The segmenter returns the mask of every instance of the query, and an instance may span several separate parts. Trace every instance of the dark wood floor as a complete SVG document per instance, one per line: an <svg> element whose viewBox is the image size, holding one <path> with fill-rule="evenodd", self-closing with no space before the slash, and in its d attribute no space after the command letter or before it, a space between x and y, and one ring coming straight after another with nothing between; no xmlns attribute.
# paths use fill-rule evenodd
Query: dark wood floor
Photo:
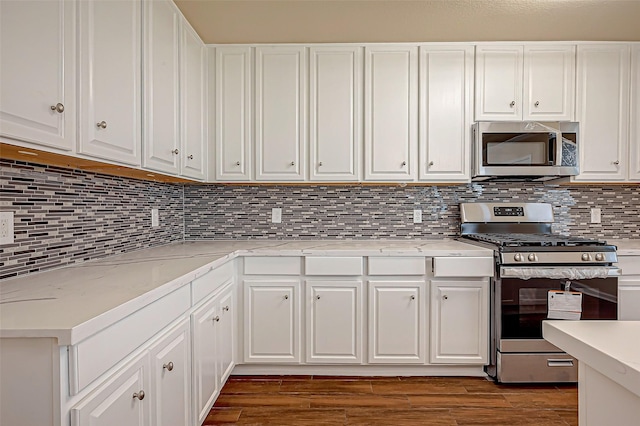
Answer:
<svg viewBox="0 0 640 426"><path fill-rule="evenodd" d="M534 425L538 426L577 425L577 387L569 385L517 386L498 385L484 378L394 377L267 376L232 376L225 386L204 424L209 425L225 424L282 425L461 425Z"/></svg>

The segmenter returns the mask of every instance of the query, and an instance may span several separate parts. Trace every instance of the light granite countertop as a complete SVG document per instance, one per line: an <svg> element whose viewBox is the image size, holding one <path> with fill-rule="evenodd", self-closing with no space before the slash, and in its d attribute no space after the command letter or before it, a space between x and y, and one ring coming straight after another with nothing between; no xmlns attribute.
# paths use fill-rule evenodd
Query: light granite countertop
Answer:
<svg viewBox="0 0 640 426"><path fill-rule="evenodd" d="M293 256L316 255L391 256L409 255L431 257L437 256L492 257L492 250L450 239L436 240L354 240L347 241L327 240L301 241L204 241L176 243L115 256L58 269L11 279L0 282L0 337L56 337L60 345L75 344L105 327L185 285L212 269L238 256Z"/></svg>
<svg viewBox="0 0 640 426"><path fill-rule="evenodd" d="M609 243L617 246L617 252L619 256L636 255L640 256L640 239L611 239L606 241Z"/></svg>

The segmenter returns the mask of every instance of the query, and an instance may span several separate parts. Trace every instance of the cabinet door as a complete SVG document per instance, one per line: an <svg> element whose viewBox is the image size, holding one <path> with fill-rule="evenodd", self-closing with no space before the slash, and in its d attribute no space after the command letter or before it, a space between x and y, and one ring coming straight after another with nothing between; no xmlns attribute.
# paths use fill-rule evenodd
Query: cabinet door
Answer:
<svg viewBox="0 0 640 426"><path fill-rule="evenodd" d="M253 105L252 88L252 47L215 47L215 100L215 148L216 180L229 181L247 181L251 179L252 157L252 109Z"/></svg>
<svg viewBox="0 0 640 426"><path fill-rule="evenodd" d="M471 98L473 91L473 48L469 46L422 46L420 50L420 153L419 176L420 180L466 181L470 179L470 150L472 115Z"/></svg>
<svg viewBox="0 0 640 426"><path fill-rule="evenodd" d="M476 121L490 121L494 120L505 121L517 121L522 119L522 110L523 46L501 46L497 45L487 46L476 46L476 94L475 115Z"/></svg>
<svg viewBox="0 0 640 426"><path fill-rule="evenodd" d="M270 363L279 362L298 363L300 359L300 309L299 292L300 282L295 280L261 281L246 280L244 291L244 353L245 362L263 362Z"/></svg>
<svg viewBox="0 0 640 426"><path fill-rule="evenodd" d="M269 47L256 47L255 112L256 180L305 180L305 140L306 134L305 115L306 67L305 48L296 46L273 46Z"/></svg>
<svg viewBox="0 0 640 426"><path fill-rule="evenodd" d="M310 179L329 181L359 181L360 149L362 142L362 47L311 47L310 52L310 121Z"/></svg>
<svg viewBox="0 0 640 426"><path fill-rule="evenodd" d="M619 281L618 294L618 319L628 321L640 321L640 279L634 279L624 278Z"/></svg>
<svg viewBox="0 0 640 426"><path fill-rule="evenodd" d="M159 0L144 2L144 47L144 104L143 163L144 167L172 174L179 174L179 120L179 24L180 14L172 0Z"/></svg>
<svg viewBox="0 0 640 426"><path fill-rule="evenodd" d="M153 395L145 395L149 389L149 355L146 351L130 363L122 370L113 376L71 409L71 426L142 426L150 424L150 399Z"/></svg>
<svg viewBox="0 0 640 426"><path fill-rule="evenodd" d="M486 364L488 359L488 281L455 281L433 280L431 284L431 302L430 363L459 364Z"/></svg>
<svg viewBox="0 0 640 426"><path fill-rule="evenodd" d="M207 301L191 315L193 336L192 341L193 354L192 359L193 394L194 412L197 417L197 424L202 424L215 400L220 390L218 386L217 357L216 341L217 325L220 318L217 309L217 300L213 298Z"/></svg>
<svg viewBox="0 0 640 426"><path fill-rule="evenodd" d="M369 363L425 363L425 343L427 334L426 319L426 304L425 283L420 281L369 281L368 299L369 319Z"/></svg>
<svg viewBox="0 0 640 426"><path fill-rule="evenodd" d="M78 152L91 156L137 166L141 164L141 55L141 2L133 1L114 1L97 0L79 2L79 30L80 77L79 86L79 135Z"/></svg>
<svg viewBox="0 0 640 426"><path fill-rule="evenodd" d="M234 288L230 286L227 290L222 293L218 298L218 310L220 318L217 333L218 369L218 377L220 390L224 385L235 365L236 329L235 321L236 315L235 293Z"/></svg>
<svg viewBox="0 0 640 426"><path fill-rule="evenodd" d="M573 119L574 113L575 85L575 45L553 45L551 46L524 46L524 77L523 116L524 120L538 120L569 121Z"/></svg>
<svg viewBox="0 0 640 426"><path fill-rule="evenodd" d="M602 181L615 180L620 181L626 179L629 114L629 44L600 44L598 45L579 45L577 53L577 93L576 118L580 125L580 144L579 148L580 166L580 175L575 177L575 181Z"/></svg>
<svg viewBox="0 0 640 426"><path fill-rule="evenodd" d="M75 3L64 0L49 1L0 1L0 74L3 78L0 87L0 136L39 144L69 151L73 149L76 137L75 118Z"/></svg>
<svg viewBox="0 0 640 426"><path fill-rule="evenodd" d="M189 320L185 318L150 349L151 369L151 376L153 395L151 399L153 406L151 413L151 424L157 426L190 425L191 402L191 372L190 329Z"/></svg>
<svg viewBox="0 0 640 426"><path fill-rule="evenodd" d="M205 162L207 133L206 118L206 47L195 32L183 18L181 24L181 43L180 48L181 54L181 95L182 151L180 152L181 170L181 175L197 179L203 179L205 174Z"/></svg>
<svg viewBox="0 0 640 426"><path fill-rule="evenodd" d="M628 178L633 181L640 181L640 119L637 118L640 117L640 43L637 43L632 46L631 87L631 107L630 134L629 147L630 145L629 156L630 160Z"/></svg>
<svg viewBox="0 0 640 426"><path fill-rule="evenodd" d="M364 120L365 130L364 134L365 148L365 180L412 180L416 178L415 162L417 157L418 119L417 99L418 95L418 54L417 47L409 46L389 46L382 45L365 47L365 107Z"/></svg>
<svg viewBox="0 0 640 426"><path fill-rule="evenodd" d="M307 281L306 286L306 320L307 330L306 334L307 362L312 363L362 363L362 340L363 332L362 309L362 281Z"/></svg>

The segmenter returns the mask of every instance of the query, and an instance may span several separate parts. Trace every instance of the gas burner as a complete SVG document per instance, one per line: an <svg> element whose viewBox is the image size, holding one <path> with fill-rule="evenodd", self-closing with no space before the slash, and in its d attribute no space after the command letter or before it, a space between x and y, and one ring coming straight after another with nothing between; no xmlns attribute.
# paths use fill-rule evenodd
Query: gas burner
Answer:
<svg viewBox="0 0 640 426"><path fill-rule="evenodd" d="M495 244L504 247L566 247L589 246L597 246L606 245L606 242L578 237L565 236L556 234L546 233L479 233L465 235L465 237L475 240Z"/></svg>

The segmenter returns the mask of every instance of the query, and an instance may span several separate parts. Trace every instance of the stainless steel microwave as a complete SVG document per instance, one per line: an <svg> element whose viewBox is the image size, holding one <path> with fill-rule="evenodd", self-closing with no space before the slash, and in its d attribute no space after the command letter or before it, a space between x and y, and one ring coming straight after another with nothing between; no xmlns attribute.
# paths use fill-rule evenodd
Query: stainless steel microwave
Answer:
<svg viewBox="0 0 640 426"><path fill-rule="evenodd" d="M472 164L472 181L508 180L515 181L544 181L577 175L579 171L578 159L579 139L579 124L575 122L478 122L473 125Z"/></svg>

